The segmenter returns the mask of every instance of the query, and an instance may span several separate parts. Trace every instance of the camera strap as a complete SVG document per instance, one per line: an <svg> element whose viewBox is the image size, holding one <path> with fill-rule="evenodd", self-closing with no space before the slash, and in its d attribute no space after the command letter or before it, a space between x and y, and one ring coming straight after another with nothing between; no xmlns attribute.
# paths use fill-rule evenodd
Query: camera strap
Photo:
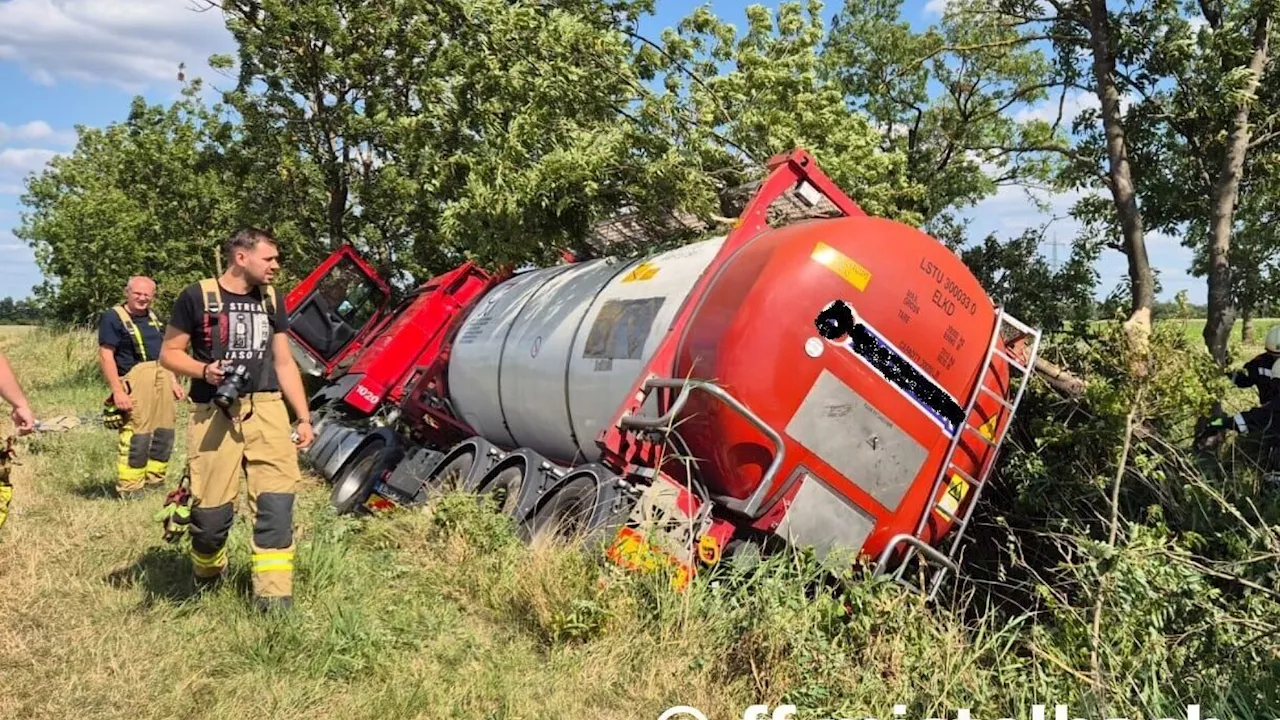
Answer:
<svg viewBox="0 0 1280 720"><path fill-rule="evenodd" d="M203 305L203 330L210 343L210 354L215 363L226 355L227 340L225 335L228 331L226 322L222 322L222 315L224 308L221 296L221 289L217 282L216 278L206 278L199 282Z"/></svg>
<svg viewBox="0 0 1280 720"><path fill-rule="evenodd" d="M211 356L215 361L224 358L229 342L229 323L226 321L222 299L222 290L216 278L204 278L199 283L203 305L203 331L210 342ZM275 315L276 305L276 291L272 285L260 286L261 297L260 302L269 317Z"/></svg>
<svg viewBox="0 0 1280 720"><path fill-rule="evenodd" d="M225 358L229 342L229 327L222 298L222 290L216 278L204 278L199 283L203 306L203 331L210 344L210 353L215 362ZM274 315L276 307L276 292L273 286L260 286L260 301L269 318ZM234 418L228 409L220 409L230 422L237 425L252 416L254 411L252 394L249 394L250 408L244 418Z"/></svg>

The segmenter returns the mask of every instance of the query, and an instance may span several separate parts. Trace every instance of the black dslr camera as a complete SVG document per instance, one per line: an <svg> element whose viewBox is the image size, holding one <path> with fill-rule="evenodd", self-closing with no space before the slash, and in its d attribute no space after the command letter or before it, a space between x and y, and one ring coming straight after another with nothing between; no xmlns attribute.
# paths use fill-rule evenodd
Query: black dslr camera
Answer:
<svg viewBox="0 0 1280 720"><path fill-rule="evenodd" d="M250 376L246 366L238 364L228 369L221 383L216 388L213 400L216 405L224 409L229 408L238 398L249 382Z"/></svg>

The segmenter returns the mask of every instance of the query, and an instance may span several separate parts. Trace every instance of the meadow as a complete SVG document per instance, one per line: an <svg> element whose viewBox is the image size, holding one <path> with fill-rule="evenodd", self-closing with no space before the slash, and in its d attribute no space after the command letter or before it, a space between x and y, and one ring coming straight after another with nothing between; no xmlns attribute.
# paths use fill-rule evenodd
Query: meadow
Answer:
<svg viewBox="0 0 1280 720"><path fill-rule="evenodd" d="M933 606L889 583L858 581L839 591L814 591L815 570L801 557L782 557L700 578L686 593L676 593L658 576L627 574L572 546L527 548L504 520L458 494L385 518L336 517L327 506L328 488L308 474L296 510L298 552L295 611L281 618L256 614L249 601L248 545L251 528L242 491L231 541L232 581L209 593L196 594L183 546L166 544L153 514L162 506L162 494L131 502L112 496L115 434L90 421L73 430L37 434L21 440L11 514L0 535L0 718L307 718L420 718L652 720L672 705L694 705L713 720L739 718L748 705L790 703L800 708L794 717L954 718L961 707L975 718L1032 717L1032 705L1067 704L1073 717L1099 717L1086 676L1026 619L1007 622L958 600ZM96 369L93 334L9 328L0 337L41 418L70 413L91 418L107 393ZM1187 701L1205 703L1201 717L1231 717L1232 694L1208 695L1151 677L1161 691L1112 695L1111 717L1184 717ZM171 488L181 475L186 408L180 407L178 442L168 480Z"/></svg>

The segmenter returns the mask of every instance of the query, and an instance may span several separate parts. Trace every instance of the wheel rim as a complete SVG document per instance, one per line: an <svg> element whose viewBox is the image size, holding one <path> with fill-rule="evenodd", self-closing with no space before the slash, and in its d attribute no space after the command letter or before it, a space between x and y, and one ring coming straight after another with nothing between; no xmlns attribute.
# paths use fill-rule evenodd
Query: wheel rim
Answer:
<svg viewBox="0 0 1280 720"><path fill-rule="evenodd" d="M432 479L432 484L442 491L457 489L474 464L475 458L473 453L467 452L452 460L437 472Z"/></svg>
<svg viewBox="0 0 1280 720"><path fill-rule="evenodd" d="M496 510L503 514L512 515L521 490L525 473L525 468L519 464L504 469L493 478L486 486L482 492L490 502L496 502Z"/></svg>
<svg viewBox="0 0 1280 720"><path fill-rule="evenodd" d="M335 486L333 496L334 504L339 506L344 504L359 495L369 473L377 459L382 449L380 445L375 449L365 453L363 457L347 472L343 476Z"/></svg>

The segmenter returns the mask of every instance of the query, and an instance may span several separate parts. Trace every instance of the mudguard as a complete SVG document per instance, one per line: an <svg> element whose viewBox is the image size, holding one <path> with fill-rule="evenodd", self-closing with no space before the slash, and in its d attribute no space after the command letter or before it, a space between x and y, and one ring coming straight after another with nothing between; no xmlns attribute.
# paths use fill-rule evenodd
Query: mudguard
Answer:
<svg viewBox="0 0 1280 720"><path fill-rule="evenodd" d="M321 474L326 480L331 482L340 469L361 445L366 437L365 432L352 428L342 428L330 442L333 449L321 468Z"/></svg>

